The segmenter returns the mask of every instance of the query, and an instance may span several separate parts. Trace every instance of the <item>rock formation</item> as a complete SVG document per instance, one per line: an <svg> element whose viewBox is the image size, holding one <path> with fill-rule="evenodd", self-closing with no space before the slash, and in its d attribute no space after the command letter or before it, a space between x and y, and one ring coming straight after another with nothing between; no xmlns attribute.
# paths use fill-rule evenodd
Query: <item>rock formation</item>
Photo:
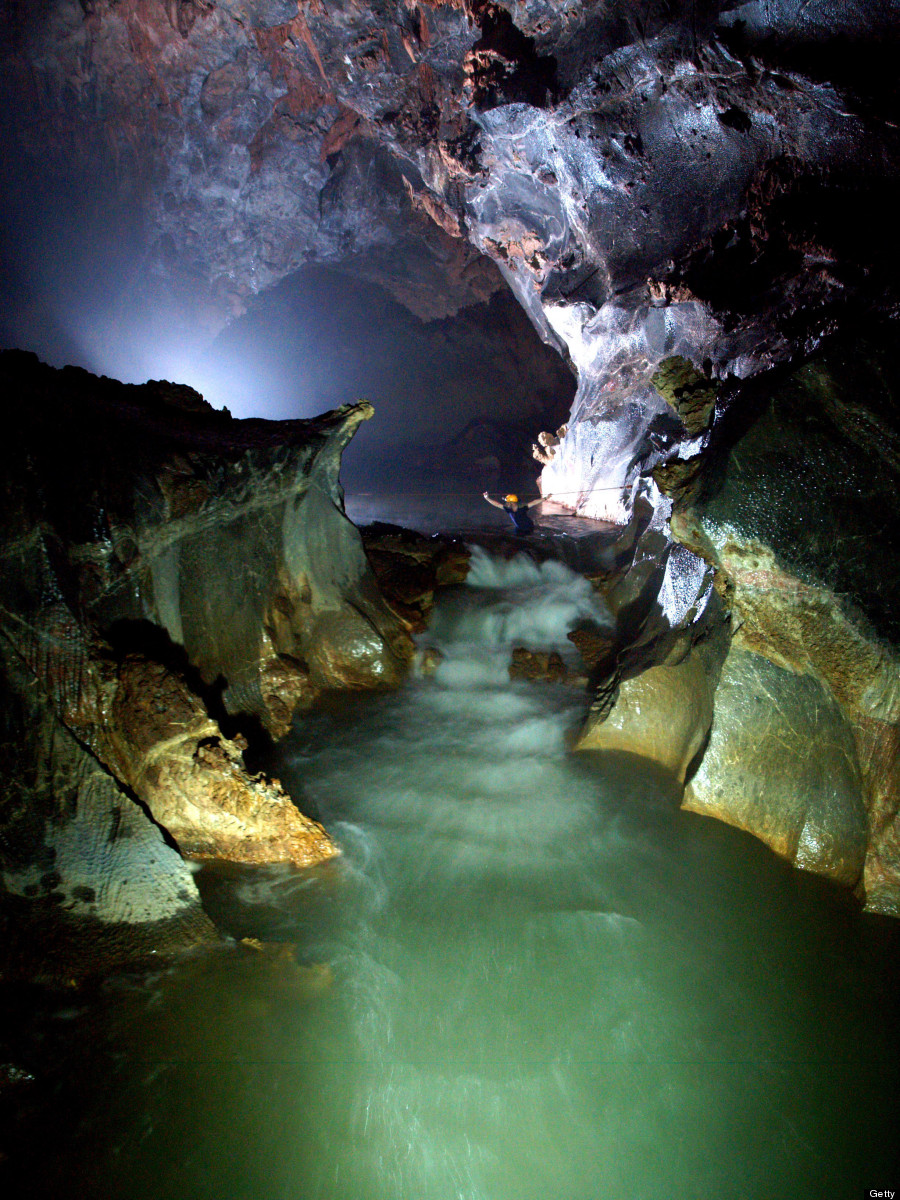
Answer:
<svg viewBox="0 0 900 1200"><path fill-rule="evenodd" d="M672 527L685 541L717 564L731 604L734 636L716 700L716 717L708 753L688 791L687 806L749 829L798 864L858 887L870 909L900 914L900 706L900 667L894 585L898 547L896 363L890 330L879 339L837 345L760 393L756 422L731 432L725 454L701 491L677 515Z"/></svg>
<svg viewBox="0 0 900 1200"><path fill-rule="evenodd" d="M73 369L54 372L29 355L7 353L0 357L0 386L8 399L3 507L4 541L0 624L5 720L3 742L4 894L102 924L180 922L191 935L206 927L191 877L180 856L314 865L337 852L324 830L298 810L276 781L247 773L242 756L248 737L284 734L294 712L308 706L323 688L389 688L401 679L414 649L403 622L381 597L357 532L343 514L337 475L341 450L369 409L359 404L308 422L239 422L211 409L190 389L164 384L129 387Z"/></svg>
<svg viewBox="0 0 900 1200"><path fill-rule="evenodd" d="M407 529L383 523L374 523L360 529L367 556L382 594L411 634L422 632L427 626L438 588L464 582L468 571L469 551L465 544L453 538L437 536L428 537Z"/></svg>

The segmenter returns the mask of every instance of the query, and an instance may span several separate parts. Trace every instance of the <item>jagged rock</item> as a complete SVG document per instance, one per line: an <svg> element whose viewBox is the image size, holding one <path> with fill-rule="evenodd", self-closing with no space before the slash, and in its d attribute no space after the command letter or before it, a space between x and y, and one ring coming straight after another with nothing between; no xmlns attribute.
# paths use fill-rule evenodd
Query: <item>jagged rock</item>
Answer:
<svg viewBox="0 0 900 1200"><path fill-rule="evenodd" d="M383 523L375 523L361 529L366 552L381 591L411 632L422 632L426 627L432 610L436 589L464 582L468 572L469 552L464 544L454 539L439 536L427 537L414 531Z"/></svg>
<svg viewBox="0 0 900 1200"><path fill-rule="evenodd" d="M651 417L649 376L663 358L679 352L699 366L709 356L718 371L783 355L787 345L777 326L800 316L797 339L820 336L836 305L867 290L883 306L892 197L898 155L892 95L885 85L897 32L880 6L834 6L817 12L813 39L805 6L768 6L749 23L743 6L666 4L638 14L631 2L504 5L478 0L442 5L328 5L206 0L90 0L90 4L8 2L0 43L6 196L14 222L27 231L36 195L53 199L64 178L73 204L83 195L131 239L130 259L150 262L136 289L145 296L161 285L185 326L217 326L244 310L254 296L311 260L346 266L359 278L378 279L431 318L487 296L499 283L470 243L491 256L549 342L565 347L582 376L576 423L596 426L599 446L615 441L610 416L633 417L616 446L620 477L632 471L625 444L647 431L635 407ZM843 49L807 62L802 47L827 46L830 38ZM712 325L699 319L704 305L728 318ZM572 461L572 445L556 457Z"/></svg>
<svg viewBox="0 0 900 1200"><path fill-rule="evenodd" d="M116 661L110 651L85 645L84 631L66 612L56 611L55 636L65 635L70 655L81 642L77 687L58 688L54 698L46 698L63 722L109 771L113 778L125 784L147 807L152 816L176 841L185 856L265 863L285 861L303 867L333 856L337 851L320 825L303 816L276 782L248 775L243 764L244 739L229 740L181 674L164 663L131 653ZM8 635L32 670L35 685L46 688L52 663L31 658L14 633ZM308 673L286 671L285 688L308 682Z"/></svg>
<svg viewBox="0 0 900 1200"><path fill-rule="evenodd" d="M866 856L868 829L862 782L853 731L829 691L817 680L781 669L767 658L733 646L726 661L716 693L712 735L699 770L688 787L683 805L688 810L712 816L753 833L794 864L852 887L860 881Z"/></svg>
<svg viewBox="0 0 900 1200"><path fill-rule="evenodd" d="M169 289L179 340L242 313L255 294L314 258L378 279L430 317L491 291L498 274L482 267L476 249L491 257L544 339L565 354L580 377L571 422L543 473L542 492L566 495L576 511L625 524L643 491L663 514L656 483L679 503L697 498L699 454L754 398L741 381L809 354L847 320L897 312L896 192L900 155L894 70L899 31L892 5L732 4L524 3L302 5L272 0L93 0L35 5L9 0L0 27L4 198L22 265L37 251L55 285L67 281L79 203L98 225L147 230L122 256L150 269L124 272L155 317L154 282ZM256 522L253 480L216 541L218 479L188 452L151 485L165 534L124 521L75 538L56 600L86 608L101 626L132 595L140 617L163 626L213 687L226 678L225 704L282 730L311 687L389 680L409 653L359 585L351 604L371 634L343 606L345 580L330 577L322 544L289 560L278 587L255 589L280 554L278 521ZM839 423L868 448L876 479L844 467L821 426L790 430L781 420L733 460L734 476L751 460L704 534L719 548L723 513L741 516L734 545L775 545L785 576L850 597L880 635L896 640L894 508L877 534L880 569L871 571L872 513L896 487L896 433L888 416L828 388ZM702 567L669 547L658 527L620 589L618 615L643 655L658 637L658 613L676 611L676 626L701 594ZM673 355L723 386L712 432L706 430L706 399L688 414L695 438L652 382ZM861 704L855 730L873 720L861 758L879 778L879 889L896 840L888 784L892 717L871 716ZM744 623L757 648L784 660L779 631L762 618ZM119 292L109 307L117 315L87 340L110 345L127 325ZM78 686L70 659L51 652L51 692ZM301 500L299 525L321 526L328 488ZM742 619L753 608L723 568L716 586ZM352 538L332 516L327 541L350 563ZM810 508L840 489L841 519L823 521ZM798 470L798 448L824 452L819 472ZM107 478L102 453L89 458L86 478ZM483 465L503 463L495 447L481 447ZM648 553L653 543L666 563L664 581ZM286 506L285 539L301 537ZM56 461L39 461L41 477L52 481ZM230 459L227 486L234 495L238 464ZM808 629L809 663L823 657ZM758 466L767 486L749 486Z"/></svg>
<svg viewBox="0 0 900 1200"><path fill-rule="evenodd" d="M74 626L141 640L148 620L183 650L207 687L220 690L226 711L269 719L262 686L276 657L281 676L298 663L298 698L306 687L309 650L337 661L343 652L353 653L352 673L360 686L397 680L412 646L376 588L358 534L342 512L337 474L341 449L371 408L359 404L311 422L234 422L211 409L195 412L159 406L166 393L162 387L128 388L75 371L53 372L27 356L5 355L3 386L19 399L21 416L9 435L32 470L22 484L25 508L9 517L14 527L31 526L33 545L10 541L10 555L32 590L34 611L47 611L45 572L79 609ZM58 539L64 558L42 549L50 535ZM357 634L366 647L362 655L351 645ZM340 643L325 648L329 628Z"/></svg>
<svg viewBox="0 0 900 1200"><path fill-rule="evenodd" d="M614 667L617 647L617 639L612 633L594 626L583 626L571 631L567 636L578 650L589 672L609 673Z"/></svg>
<svg viewBox="0 0 900 1200"><path fill-rule="evenodd" d="M509 668L510 679L532 682L538 681L555 683L567 681L570 673L558 651L531 651L523 647L515 647L512 652L512 656Z"/></svg>
<svg viewBox="0 0 900 1200"><path fill-rule="evenodd" d="M655 373L650 378L651 384L677 414L689 436L694 437L708 428L715 408L717 389L716 383L700 372L686 359L677 355L663 360Z"/></svg>
<svg viewBox="0 0 900 1200"><path fill-rule="evenodd" d="M272 642L266 631L263 642L264 651L261 659L260 678L260 688L265 709L265 724L274 738L279 739L286 735L296 714L304 712L313 706L321 691L312 681L308 665L287 654L279 654L273 650L267 653Z"/></svg>
<svg viewBox="0 0 900 1200"><path fill-rule="evenodd" d="M418 675L427 678L435 674L444 657L440 651L433 647L426 647L417 651L414 663L414 667Z"/></svg>
<svg viewBox="0 0 900 1200"><path fill-rule="evenodd" d="M549 433L545 431L538 434L538 442L532 446L532 456L536 462L540 463L542 467L546 467L553 461L553 457L556 453L560 437L565 437L566 429L563 425L558 433Z"/></svg>
<svg viewBox="0 0 900 1200"><path fill-rule="evenodd" d="M203 912L193 877L182 859L128 788L79 742L54 713L35 685L34 677L4 637L0 641L0 681L3 693L0 810L3 855L0 861L0 927L4 941L3 971L57 980L106 969L109 965L150 952L172 951L215 939L215 931Z"/></svg>
<svg viewBox="0 0 900 1200"><path fill-rule="evenodd" d="M161 830L189 856L309 865L337 852L322 828L301 814L277 782L248 774L241 756L247 741L226 737L222 725L253 719L282 734L297 706L309 704L320 687L394 686L412 655L412 641L377 589L358 534L343 514L337 475L341 448L369 409L358 405L310 422L240 424L213 410L188 389L158 384L130 388L77 371L54 372L26 354L0 356L1 387L14 402L7 420L0 623L7 718L3 772L4 898L14 904L33 900L48 921L64 911L66 927L79 922L161 929L158 941L178 941L180 928L208 930L190 875Z"/></svg>

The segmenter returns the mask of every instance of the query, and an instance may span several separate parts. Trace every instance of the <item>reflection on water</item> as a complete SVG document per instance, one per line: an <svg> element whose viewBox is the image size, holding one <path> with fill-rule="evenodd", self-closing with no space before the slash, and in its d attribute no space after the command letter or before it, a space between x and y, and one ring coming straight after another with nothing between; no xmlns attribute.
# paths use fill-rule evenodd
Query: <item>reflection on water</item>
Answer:
<svg viewBox="0 0 900 1200"><path fill-rule="evenodd" d="M343 846L343 858L316 872L202 872L200 879L210 910L232 933L298 943L297 959L237 946L196 957L159 976L114 981L89 1006L41 1014L37 1029L62 1057L51 1105L55 1160L35 1153L29 1162L31 1194L57 1195L74 1181L83 1196L195 1200L696 1200L720 1196L759 1200L847 1198L893 1183L897 935L896 927L861 917L842 893L788 868L747 835L677 810L677 795L664 777L630 759L571 757L565 745L584 698L568 686L509 683L509 643L565 644L565 630L589 609L605 620L589 587L559 564L501 563L477 552L469 586L444 599L429 638L445 655L436 675L395 695L342 700L302 725L278 767L286 783L312 803Z"/></svg>

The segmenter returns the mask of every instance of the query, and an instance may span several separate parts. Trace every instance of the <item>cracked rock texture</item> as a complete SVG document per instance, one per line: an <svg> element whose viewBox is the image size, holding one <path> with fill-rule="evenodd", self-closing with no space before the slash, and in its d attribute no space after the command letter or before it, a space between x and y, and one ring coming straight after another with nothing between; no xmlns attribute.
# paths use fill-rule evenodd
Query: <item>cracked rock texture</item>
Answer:
<svg viewBox="0 0 900 1200"><path fill-rule="evenodd" d="M73 369L56 372L26 354L0 355L3 394L8 398L0 636L5 667L3 870L5 892L104 923L193 920L197 894L174 844L187 856L310 865L337 852L322 828L299 811L277 782L248 774L242 761L243 734L264 727L278 737L324 687L393 687L403 675L413 649L402 622L381 597L357 532L344 515L337 475L341 450L368 409L356 405L308 422L237 422L211 409L188 388L165 384L129 387Z"/></svg>
<svg viewBox="0 0 900 1200"><path fill-rule="evenodd" d="M4 937L3 974L20 972L56 980L82 973L87 959L94 972L125 956L133 958L215 939L215 931L202 910L193 878L182 858L136 801L134 794L81 744L46 702L32 675L5 637L0 640L3 696L2 753L2 878L0 924Z"/></svg>

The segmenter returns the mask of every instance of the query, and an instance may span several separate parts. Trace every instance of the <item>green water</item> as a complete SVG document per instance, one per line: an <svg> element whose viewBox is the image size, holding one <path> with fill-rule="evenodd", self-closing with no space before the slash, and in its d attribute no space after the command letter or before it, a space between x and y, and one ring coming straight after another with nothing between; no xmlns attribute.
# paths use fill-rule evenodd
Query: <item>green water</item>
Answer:
<svg viewBox="0 0 900 1200"><path fill-rule="evenodd" d="M677 810L677 795L668 780L633 759L573 757L565 746L585 702L577 688L508 682L509 644L549 645L595 602L587 585L558 567L480 560L471 586L445 601L430 638L445 654L436 678L413 681L401 694L345 700L307 721L286 746L279 771L294 793L314 805L345 851L337 863L304 876L282 871L204 871L198 878L209 910L230 933L296 943L296 960L233 945L195 956L164 972L112 980L94 996L31 1013L34 1035L55 1067L32 1087L12 1160L25 1195L197 1200L748 1200L848 1200L896 1184L898 929L891 923L862 916L845 894L787 867L746 834Z"/></svg>

